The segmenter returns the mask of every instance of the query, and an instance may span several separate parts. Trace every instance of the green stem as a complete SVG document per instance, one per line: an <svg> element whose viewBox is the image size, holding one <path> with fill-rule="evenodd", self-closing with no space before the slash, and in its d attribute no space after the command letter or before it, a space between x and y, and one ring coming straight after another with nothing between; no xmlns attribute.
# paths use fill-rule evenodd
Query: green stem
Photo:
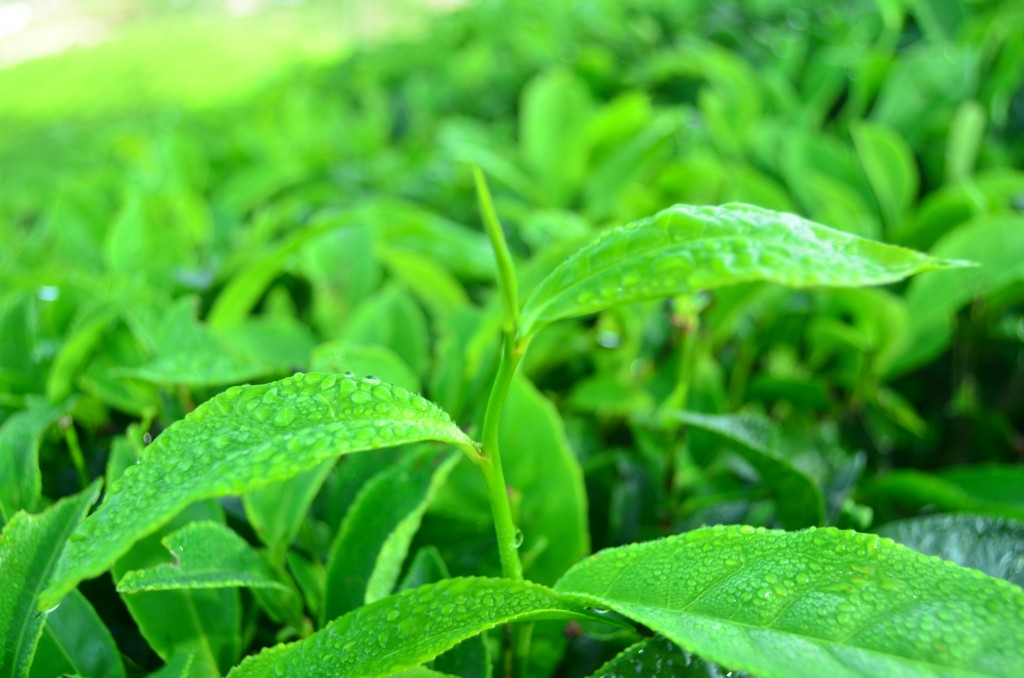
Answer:
<svg viewBox="0 0 1024 678"><path fill-rule="evenodd" d="M513 261L506 242L484 175L478 167L473 167L474 177L481 217L493 247L498 273L499 290L502 296L503 316L503 327L506 338L515 337L517 330L519 309L517 280Z"/></svg>
<svg viewBox="0 0 1024 678"><path fill-rule="evenodd" d="M684 330L685 334L683 340L679 361L679 369L676 386L662 405L662 409L668 410L673 409L685 409L695 369L699 343L699 320L697 314L692 314L687 320Z"/></svg>
<svg viewBox="0 0 1024 678"><path fill-rule="evenodd" d="M517 549L517 529L514 522L501 460L499 439L501 414L515 372L526 346L517 346L506 336L501 358L488 401L483 423L481 456L477 464L484 476L495 525L503 576L522 581L522 568Z"/></svg>

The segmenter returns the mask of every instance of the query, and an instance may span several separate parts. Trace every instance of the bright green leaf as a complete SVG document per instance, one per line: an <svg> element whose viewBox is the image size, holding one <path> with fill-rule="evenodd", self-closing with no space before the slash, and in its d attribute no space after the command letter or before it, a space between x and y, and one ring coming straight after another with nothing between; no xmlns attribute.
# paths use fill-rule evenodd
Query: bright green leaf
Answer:
<svg viewBox="0 0 1024 678"><path fill-rule="evenodd" d="M61 559L55 579L42 605L53 605L80 580L101 574L138 539L152 532L190 503L206 498L240 494L300 473L329 458L348 453L427 440L447 442L473 452L473 442L435 405L398 387L387 385L376 379L360 379L313 373L301 374L265 385L234 387L208 401L169 428L144 450L140 463L129 468L123 477L113 484L100 508L83 522Z"/></svg>
<svg viewBox="0 0 1024 678"><path fill-rule="evenodd" d="M20 678L27 673L46 617L39 613L38 600L54 571L61 549L98 495L100 485L96 484L81 493L62 500L41 514L33 515L22 512L15 513L0 535L0 648L0 677ZM42 608L48 610L55 605Z"/></svg>
<svg viewBox="0 0 1024 678"><path fill-rule="evenodd" d="M277 580L252 547L227 527L212 521L193 522L163 538L161 542L174 559L174 563L162 563L146 569L129 571L118 581L117 590L121 593L162 590L242 587L257 588L277 588L287 591L287 587Z"/></svg>
<svg viewBox="0 0 1024 678"><path fill-rule="evenodd" d="M918 187L917 168L912 150L900 136L884 125L864 122L853 127L852 134L859 158L879 204L883 218L890 232L897 227L904 214L916 198Z"/></svg>
<svg viewBox="0 0 1024 678"><path fill-rule="evenodd" d="M367 602L372 602L389 594L397 580L411 541L427 508L438 488L444 483L459 457L453 456L442 460L432 452L409 457L374 477L362 489L347 513L331 548L327 566L327 583L324 619L331 620Z"/></svg>
<svg viewBox="0 0 1024 678"><path fill-rule="evenodd" d="M279 675L299 675L311 678L380 675L414 667L437 656L462 641L501 624L516 621L594 617L585 607L542 586L526 582L484 578L451 579L406 591L359 608L337 619L318 632L300 642L274 647L244 661L229 674L231 678L250 678Z"/></svg>
<svg viewBox="0 0 1024 678"><path fill-rule="evenodd" d="M614 610L652 629L700 657L765 677L837 676L1006 676L1024 673L1024 590L976 571L916 553L887 539L829 528L790 533L738 526L699 529L676 537L603 551L581 562L560 580L555 590L587 597L593 605Z"/></svg>
<svg viewBox="0 0 1024 678"><path fill-rule="evenodd" d="M568 259L535 288L520 316L520 336L525 337L556 320L595 312L619 304L684 294L747 281L763 280L795 287L824 286L858 286L890 283L923 270L954 267L961 263L936 259L914 251L870 241L824 227L792 215L740 204L715 207L674 206L651 217L603 233Z"/></svg>

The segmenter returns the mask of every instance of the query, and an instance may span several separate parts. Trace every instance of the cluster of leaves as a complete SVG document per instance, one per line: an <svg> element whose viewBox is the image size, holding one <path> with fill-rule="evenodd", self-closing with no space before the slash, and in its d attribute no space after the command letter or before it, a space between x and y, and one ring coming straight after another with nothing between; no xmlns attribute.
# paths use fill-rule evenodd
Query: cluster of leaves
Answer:
<svg viewBox="0 0 1024 678"><path fill-rule="evenodd" d="M714 675L724 667L762 675L1011 675L1024 672L1024 431L1024 213L1024 16L1013 2L737 2L505 0L471 6L439 19L425 36L357 52L338 65L290 77L239 108L203 112L155 111L116 121L64 122L0 144L0 675L467 675L515 671L525 675ZM497 430L522 580L509 577L495 544L494 494L475 468L491 468L484 410L516 353ZM488 238L477 212L471 163L489 176L508 240Z"/></svg>

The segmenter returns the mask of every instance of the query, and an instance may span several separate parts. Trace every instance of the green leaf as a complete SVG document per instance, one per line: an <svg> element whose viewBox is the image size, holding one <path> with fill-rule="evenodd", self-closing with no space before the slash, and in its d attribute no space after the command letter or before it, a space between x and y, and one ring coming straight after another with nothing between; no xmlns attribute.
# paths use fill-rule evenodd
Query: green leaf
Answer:
<svg viewBox="0 0 1024 678"><path fill-rule="evenodd" d="M312 371L341 373L348 372L364 375L373 375L385 381L410 390L419 390L420 380L395 352L385 346L375 345L361 345L343 341L332 341L317 346L313 351L311 367Z"/></svg>
<svg viewBox="0 0 1024 678"><path fill-rule="evenodd" d="M174 559L174 563L162 563L146 569L128 571L117 583L118 593L182 589L227 588L237 587L289 589L277 580L252 547L226 526L212 521L193 522L163 538L161 542Z"/></svg>
<svg viewBox="0 0 1024 678"><path fill-rule="evenodd" d="M148 678L186 678L191 675L191 670L195 659L194 655L186 653L178 653L162 667L153 673L149 674Z"/></svg>
<svg viewBox="0 0 1024 678"><path fill-rule="evenodd" d="M219 676L238 660L240 649L241 619L241 597L237 588L213 589L170 589L138 592L119 595L144 639L158 656L169 662L182 655L193 657L191 676ZM218 502L207 500L193 503L156 532L134 543L127 553L112 565L111 574L115 583L131 571L145 570L165 563L169 554L162 540L195 520L224 522L224 512ZM167 614L171 610L178 610L181 614Z"/></svg>
<svg viewBox="0 0 1024 678"><path fill-rule="evenodd" d="M568 70L553 69L536 77L524 87L521 104L520 129L521 153L525 164L544 191L549 206L564 206L569 200L572 191L581 184L586 168L589 148L587 129L593 114L593 104L585 83Z"/></svg>
<svg viewBox="0 0 1024 678"><path fill-rule="evenodd" d="M250 678L279 675L314 676L352 676L383 675L416 666L435 657L464 640L504 623L545 619L593 618L597 617L570 597L563 597L548 588L528 582L483 578L461 578L447 580L403 592L359 608L337 619L318 632L299 642L273 647L245 660L228 675L232 678Z"/></svg>
<svg viewBox="0 0 1024 678"><path fill-rule="evenodd" d="M980 570L993 577L1003 578L1024 588L1024 521L995 517L962 515L933 515L892 522L882 527L877 531L879 535L893 539L921 553L937 556L955 562L960 565Z"/></svg>
<svg viewBox="0 0 1024 678"><path fill-rule="evenodd" d="M765 677L836 676L1006 676L1024 673L1024 592L1008 583L904 548L887 539L829 528L790 533L739 526L717 526L657 541L606 550L586 559L565 575L555 587L558 591L586 597L593 605L616 611L652 629L705 659Z"/></svg>
<svg viewBox="0 0 1024 678"><path fill-rule="evenodd" d="M964 475L958 477L956 469L935 474L911 470L895 470L871 479L862 487L860 500L882 509L918 509L926 507L939 511L972 513L1024 520L1024 502L1021 498L1019 489L1024 482L1020 466L988 465L976 469L964 469Z"/></svg>
<svg viewBox="0 0 1024 678"><path fill-rule="evenodd" d="M986 123L986 112L983 106L976 101L969 100L961 103L957 109L949 130L949 139L946 150L945 175L947 182L957 182L967 180L973 172L984 135Z"/></svg>
<svg viewBox="0 0 1024 678"><path fill-rule="evenodd" d="M976 268L923 275L911 282L907 289L906 298L910 314L910 330L904 354L893 370L899 373L930 360L948 344L952 317L959 308L977 298L983 298L1014 282L1024 279L1024 219L1019 216L988 216L978 218L957 228L938 241L931 251L934 256L968 258L981 264ZM941 341L937 343L928 340L937 334Z"/></svg>
<svg viewBox="0 0 1024 678"><path fill-rule="evenodd" d="M87 599L77 591L72 591L62 602L58 608L47 615L45 624L28 678L51 678L55 676L70 674L119 678L125 677L125 670L113 637Z"/></svg>
<svg viewBox="0 0 1024 678"><path fill-rule="evenodd" d="M61 549L98 495L99 487L98 482L81 493L62 500L41 514L33 515L22 512L15 513L0 535L0 666L0 676L16 678L27 674L46 616L39 613L38 599L54 572Z"/></svg>
<svg viewBox="0 0 1024 678"><path fill-rule="evenodd" d="M741 204L731 204L718 207L696 207L677 205L648 218L603 233L564 262L534 289L520 316L520 337L526 337L555 320L591 313L620 304L679 295L747 281L769 281L793 287L879 285L893 282L920 271L958 266L962 263L937 259L910 250L866 240L810 222L792 214L781 213Z"/></svg>
<svg viewBox="0 0 1024 678"><path fill-rule="evenodd" d="M83 523L62 556L54 582L44 597L43 606L51 606L80 581L103 572L138 539L156 530L187 505L200 499L240 494L308 470L326 459L354 452L427 440L451 443L475 455L475 446L444 412L425 399L375 379L360 379L315 373L298 375L265 385L232 387L204 404L166 430L144 450L141 460L112 485L101 507Z"/></svg>
<svg viewBox="0 0 1024 678"><path fill-rule="evenodd" d="M64 413L64 408L52 405L41 399L26 401L27 408L12 415L0 425L0 468L3 472L0 476L0 525L4 523L19 510L34 510L39 501L42 490L42 480L39 465L39 449L41 436Z"/></svg>
<svg viewBox="0 0 1024 678"><path fill-rule="evenodd" d="M393 351L417 376L425 373L429 359L429 333L424 313L409 294L395 284L391 284L365 301L354 313L344 332L344 342L356 345L384 346Z"/></svg>
<svg viewBox="0 0 1024 678"><path fill-rule="evenodd" d="M623 651L593 674L593 678L645 678L651 676L672 676L678 678L720 678L725 675L734 678L745 678L745 674L727 670L690 653L668 640L659 636L638 642Z"/></svg>
<svg viewBox="0 0 1024 678"><path fill-rule="evenodd" d="M308 330L299 324L281 319L253 318L217 332L195 318L196 299L185 296L168 310L157 335L156 357L139 367L120 370L120 374L164 385L217 386L285 373L308 362L308 355L313 346Z"/></svg>
<svg viewBox="0 0 1024 678"><path fill-rule="evenodd" d="M524 563L524 573L531 581L551 585L573 564L591 551L587 521L587 500L582 469L570 445L563 422L555 406L525 378L514 379L509 390L503 414L499 438L502 451L511 462L506 477L514 496L519 528L523 529L523 541L519 550Z"/></svg>
<svg viewBox="0 0 1024 678"><path fill-rule="evenodd" d="M234 275L218 296L207 318L210 326L214 328L225 328L243 322L256 305L260 298L273 281L280 273L291 257L312 239L328 231L343 226L346 222L344 216L333 215L322 219L316 224L294 232L280 243L276 243L263 254L251 257L245 267Z"/></svg>
<svg viewBox="0 0 1024 678"><path fill-rule="evenodd" d="M913 153L907 144L900 136L884 125L874 123L862 122L853 127L852 133L855 146L862 165L880 206L883 219L890 232L897 227L904 214L915 200L919 182Z"/></svg>
<svg viewBox="0 0 1024 678"><path fill-rule="evenodd" d="M335 459L328 459L313 468L286 479L247 493L242 497L245 513L252 527L263 543L270 547L273 563L283 562L284 553L296 538L303 523L307 518L309 508L333 467Z"/></svg>
<svg viewBox="0 0 1024 678"><path fill-rule="evenodd" d="M327 567L327 584L324 620L329 621L366 603L375 601L389 594L396 583L410 544L425 511L437 490L444 483L459 457L454 455L442 460L432 451L410 457L380 473L364 486L346 515L330 551Z"/></svg>
<svg viewBox="0 0 1024 678"><path fill-rule="evenodd" d="M779 434L770 420L753 414L713 415L691 412L667 412L666 416L685 425L692 426L711 432L734 444L734 449L761 474L762 480L775 496L776 508L780 522L787 530L823 524L825 518L824 497L820 487L805 473L796 467L776 449Z"/></svg>

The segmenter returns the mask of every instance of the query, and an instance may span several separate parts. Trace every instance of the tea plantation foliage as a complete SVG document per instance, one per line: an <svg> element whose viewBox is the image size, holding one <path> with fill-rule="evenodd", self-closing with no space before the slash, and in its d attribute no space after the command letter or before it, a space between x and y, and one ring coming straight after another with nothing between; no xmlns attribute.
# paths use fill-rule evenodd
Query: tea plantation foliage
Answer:
<svg viewBox="0 0 1024 678"><path fill-rule="evenodd" d="M421 32L366 43L336 63L295 69L240 103L172 108L161 98L118 113L90 110L60 121L0 112L0 678L11 676L682 676L1024 675L1024 10L1012 0L701 1L697 0L490 1L439 14Z"/></svg>

